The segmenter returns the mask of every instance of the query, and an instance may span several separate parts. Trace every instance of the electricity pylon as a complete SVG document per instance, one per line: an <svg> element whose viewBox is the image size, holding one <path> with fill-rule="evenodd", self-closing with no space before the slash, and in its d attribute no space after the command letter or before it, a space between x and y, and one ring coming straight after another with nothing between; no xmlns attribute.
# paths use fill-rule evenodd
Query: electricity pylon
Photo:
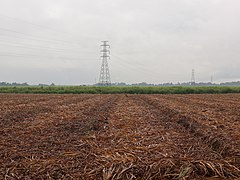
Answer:
<svg viewBox="0 0 240 180"><path fill-rule="evenodd" d="M191 81L191 85L195 85L196 81L195 83L195 71L196 70L192 69L192 74Z"/></svg>
<svg viewBox="0 0 240 180"><path fill-rule="evenodd" d="M109 51L110 45L109 46L108 41L102 41L103 44L101 45L102 49L101 51L102 55L101 57L102 61L102 63L100 73L99 81L98 85L103 86L109 86L111 85L110 74L108 65L108 61L110 58L109 53L110 55L110 49Z"/></svg>

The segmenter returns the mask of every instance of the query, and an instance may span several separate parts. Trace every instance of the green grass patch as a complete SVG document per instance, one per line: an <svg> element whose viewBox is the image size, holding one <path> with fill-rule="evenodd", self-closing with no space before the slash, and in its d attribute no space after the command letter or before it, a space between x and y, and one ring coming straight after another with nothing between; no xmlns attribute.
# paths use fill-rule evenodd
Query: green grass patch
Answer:
<svg viewBox="0 0 240 180"><path fill-rule="evenodd" d="M197 87L178 86L168 87L149 86L145 87L133 86L120 87L114 86L110 87L88 86L19 86L15 87L0 87L0 93L6 93L37 94L209 94L232 93L240 93L240 87L221 86Z"/></svg>

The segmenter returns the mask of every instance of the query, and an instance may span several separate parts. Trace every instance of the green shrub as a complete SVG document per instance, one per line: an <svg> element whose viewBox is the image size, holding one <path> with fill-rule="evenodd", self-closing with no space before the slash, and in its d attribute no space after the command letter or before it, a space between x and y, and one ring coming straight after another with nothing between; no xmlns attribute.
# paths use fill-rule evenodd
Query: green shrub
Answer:
<svg viewBox="0 0 240 180"><path fill-rule="evenodd" d="M53 94L205 94L234 93L240 93L240 87L223 87L219 86L213 87L214 86L208 87L185 87L181 86L167 87L160 87L156 86L152 87L128 86L120 87L114 86L110 87L90 86L50 86L52 87L46 86L27 86L25 87L0 87L0 93L34 93L32 94L37 93L42 94L40 93Z"/></svg>

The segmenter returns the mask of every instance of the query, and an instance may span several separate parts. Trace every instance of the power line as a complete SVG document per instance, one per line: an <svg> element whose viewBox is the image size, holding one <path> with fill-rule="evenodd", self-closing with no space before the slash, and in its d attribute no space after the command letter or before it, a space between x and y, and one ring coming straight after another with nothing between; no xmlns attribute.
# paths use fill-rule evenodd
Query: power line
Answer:
<svg viewBox="0 0 240 180"><path fill-rule="evenodd" d="M28 21L18 18L8 16L1 14L0 15L1 18L5 18L6 20L6 18L16 22L21 22L35 27L43 29L50 31L53 31L59 33L63 33L69 36L69 37L71 36L72 38L72 34L68 33L64 31L59 32L59 30L53 28L49 28L51 27L41 25Z"/></svg>
<svg viewBox="0 0 240 180"><path fill-rule="evenodd" d="M42 50L43 49L51 51L64 52L70 51L73 52L79 53L80 51L73 49L67 49L59 48L55 48L44 46L40 46L35 44L25 43L18 43L6 42L2 41L1 43L0 41L0 45L5 46L15 47L19 48L30 49L36 49L40 50L40 49ZM89 53L93 53L91 52L86 52Z"/></svg>
<svg viewBox="0 0 240 180"><path fill-rule="evenodd" d="M130 68L134 70L135 71L137 71L142 74L147 74L152 77L155 78L157 77L157 73L148 70L142 66L139 65L139 63L137 63L133 65L129 63L125 62L125 60L119 56L115 54L116 55L112 54L111 54L113 57L118 59L121 61L116 62L120 65L121 65L125 67L125 70ZM111 62L114 63L114 61ZM130 70L131 72L133 71L131 70Z"/></svg>
<svg viewBox="0 0 240 180"><path fill-rule="evenodd" d="M31 37L36 38L45 38L41 40L43 41L46 41L45 39L47 38L40 36L32 35L18 31L5 28L0 27L0 30L7 32L15 33L16 34L20 34L22 35ZM80 44L69 41L63 40L53 39L49 39L48 37L47 41L54 41L57 42L71 44L75 44L79 46Z"/></svg>
<svg viewBox="0 0 240 180"><path fill-rule="evenodd" d="M61 51L67 51L65 50L76 51L78 54L79 52L79 50L75 50L67 48L54 48L47 46L49 47L44 46L40 46L32 43L25 43L21 42L16 43L16 42L13 43L9 41L6 42L6 38L5 38L3 39L2 38L1 44L5 46L11 46L23 48L25 47L27 48L34 49L38 48L50 50ZM25 37L16 37L16 36L13 38L21 39L29 41L29 40L34 42L35 41L39 41L46 42L55 43L63 45L62 43L66 43L66 41L55 40L49 39L39 39L39 36L36 36L31 35L24 33L13 30L8 29L0 27L0 30L2 30L13 33L20 34L26 36L35 37L33 38ZM93 53L94 52L89 52L88 50L89 53ZM3 36L3 35L0 34L0 36ZM4 37L7 37L6 36L5 34ZM12 37L12 36L13 35L9 36ZM8 44L3 44L6 43ZM88 51L84 51L86 52Z"/></svg>
<svg viewBox="0 0 240 180"><path fill-rule="evenodd" d="M45 56L41 55L27 54L10 53L2 53L0 52L1 53L0 56L13 57L24 57L22 58L30 57L45 58L51 58L58 59L69 60L84 61L98 61L95 59L79 58L72 58L68 57L54 56L56 57L52 56Z"/></svg>
<svg viewBox="0 0 240 180"><path fill-rule="evenodd" d="M56 40L56 42L51 40L43 39L31 38L25 37L21 37L9 35L3 34L5 35L0 34L0 36L5 37L7 36L8 37L20 39L34 41L48 42L52 43L61 44L62 46L62 42L57 42Z"/></svg>

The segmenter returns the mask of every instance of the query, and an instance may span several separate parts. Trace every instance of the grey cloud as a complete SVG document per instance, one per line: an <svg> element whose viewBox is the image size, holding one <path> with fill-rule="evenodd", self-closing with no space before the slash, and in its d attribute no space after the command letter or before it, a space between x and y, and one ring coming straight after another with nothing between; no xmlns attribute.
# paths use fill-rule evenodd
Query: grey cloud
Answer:
<svg viewBox="0 0 240 180"><path fill-rule="evenodd" d="M32 83L45 82L55 82L61 84L70 84L93 83L98 77L100 66L100 41L109 39L111 46L111 59L109 63L112 77L112 81L137 82L146 81L152 83L158 83L170 81L177 82L189 81L192 67L196 70L197 81L208 81L213 73L217 82L228 80L237 80L240 76L238 69L240 65L239 57L240 39L239 33L240 29L240 2L236 0L210 0L206 1L200 0L113 0L43 0L39 1L23 0L0 0L0 14L0 81L16 81L23 82L28 81ZM3 28L15 31L4 31ZM17 18L12 19L7 17ZM13 70L13 73L8 73Z"/></svg>

